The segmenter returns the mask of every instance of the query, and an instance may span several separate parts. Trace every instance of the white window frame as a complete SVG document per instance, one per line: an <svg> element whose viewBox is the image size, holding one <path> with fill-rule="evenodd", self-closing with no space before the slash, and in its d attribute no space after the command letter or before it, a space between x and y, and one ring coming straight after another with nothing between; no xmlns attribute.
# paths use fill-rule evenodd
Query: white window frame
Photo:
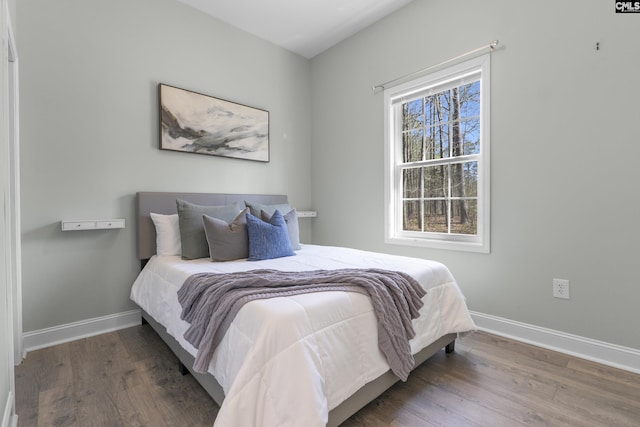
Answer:
<svg viewBox="0 0 640 427"><path fill-rule="evenodd" d="M486 54L449 67L391 88L384 89L385 114L384 119L385 143L385 243L394 244L485 253L490 253L490 54ZM402 116L401 109L402 101L431 90L436 93L455 82L479 74L480 81L480 152L477 156L478 164L478 211L476 235L466 235L402 230L402 178L399 163L402 159Z"/></svg>

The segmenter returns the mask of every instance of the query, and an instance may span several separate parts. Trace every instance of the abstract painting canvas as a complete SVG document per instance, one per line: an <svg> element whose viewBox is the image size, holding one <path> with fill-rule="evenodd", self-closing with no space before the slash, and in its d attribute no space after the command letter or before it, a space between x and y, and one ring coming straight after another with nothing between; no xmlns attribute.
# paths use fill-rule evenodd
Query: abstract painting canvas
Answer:
<svg viewBox="0 0 640 427"><path fill-rule="evenodd" d="M213 97L163 84L159 84L160 116L160 149L221 156L266 162L269 162L269 112Z"/></svg>

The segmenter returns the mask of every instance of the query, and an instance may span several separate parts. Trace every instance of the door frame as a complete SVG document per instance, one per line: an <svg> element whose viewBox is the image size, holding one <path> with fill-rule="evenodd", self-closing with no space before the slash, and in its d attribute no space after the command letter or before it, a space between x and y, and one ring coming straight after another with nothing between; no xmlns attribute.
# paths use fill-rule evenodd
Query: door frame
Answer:
<svg viewBox="0 0 640 427"><path fill-rule="evenodd" d="M20 364L24 357L22 314L22 282L20 202L20 161L19 138L19 103L18 56L7 3L4 1L3 26L3 66L4 118L6 129L4 137L7 142L7 169L5 199L5 229L7 233L6 247L7 267L9 315L13 334L13 364Z"/></svg>

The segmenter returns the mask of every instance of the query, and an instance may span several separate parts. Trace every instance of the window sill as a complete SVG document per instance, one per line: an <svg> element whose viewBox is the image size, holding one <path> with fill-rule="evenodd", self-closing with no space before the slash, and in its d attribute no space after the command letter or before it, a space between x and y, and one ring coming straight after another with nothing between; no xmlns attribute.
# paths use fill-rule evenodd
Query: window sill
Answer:
<svg viewBox="0 0 640 427"><path fill-rule="evenodd" d="M385 243L389 244L420 247L436 249L442 249L459 251L481 253L490 253L490 247L488 242L473 242L457 241L433 239L409 237L386 237Z"/></svg>

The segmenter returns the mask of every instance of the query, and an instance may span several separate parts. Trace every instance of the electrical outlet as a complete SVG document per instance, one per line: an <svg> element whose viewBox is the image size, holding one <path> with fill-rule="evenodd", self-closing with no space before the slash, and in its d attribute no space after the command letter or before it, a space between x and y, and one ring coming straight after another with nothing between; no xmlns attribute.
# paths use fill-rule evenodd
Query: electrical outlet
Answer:
<svg viewBox="0 0 640 427"><path fill-rule="evenodd" d="M560 279L554 278L553 281L553 297L557 298L566 299L570 299L570 284L569 280L564 279Z"/></svg>

